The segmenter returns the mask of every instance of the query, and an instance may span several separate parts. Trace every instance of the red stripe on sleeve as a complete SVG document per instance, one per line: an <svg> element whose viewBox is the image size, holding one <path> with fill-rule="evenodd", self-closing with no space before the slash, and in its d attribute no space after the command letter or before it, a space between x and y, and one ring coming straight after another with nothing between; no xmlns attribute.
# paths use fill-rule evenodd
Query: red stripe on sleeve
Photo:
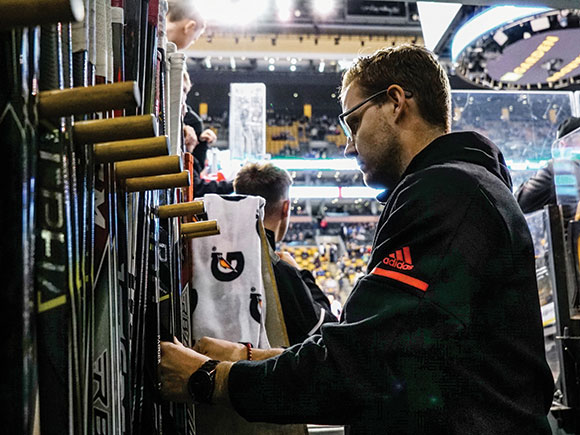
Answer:
<svg viewBox="0 0 580 435"><path fill-rule="evenodd" d="M422 291L426 291L429 285L427 283L420 280L398 272L375 267L371 273L371 274L376 275L383 276L403 283L418 289Z"/></svg>

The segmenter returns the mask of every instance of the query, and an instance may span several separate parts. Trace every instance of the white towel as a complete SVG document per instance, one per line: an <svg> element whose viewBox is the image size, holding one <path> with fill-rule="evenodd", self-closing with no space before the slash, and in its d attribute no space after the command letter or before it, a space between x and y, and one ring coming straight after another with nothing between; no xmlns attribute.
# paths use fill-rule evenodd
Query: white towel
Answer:
<svg viewBox="0 0 580 435"><path fill-rule="evenodd" d="M216 219L220 228L220 235L199 238L192 241L192 254L194 267L192 281L192 298L197 298L197 303L193 302L192 323L192 335L195 340L208 336L236 342L250 342L254 347L265 348L270 347L265 328L266 300L262 275L262 248L258 225L263 218L265 199L255 196L225 195L207 194L203 198L208 219Z"/></svg>
<svg viewBox="0 0 580 435"><path fill-rule="evenodd" d="M289 345L271 262L271 252L262 224L265 200L255 196L223 196L208 194L203 197L208 218L218 220L221 235L192 239L194 268L192 280L193 288L192 297L197 296L197 304L192 315L193 339L209 336L233 341L249 342L260 348L270 348L270 341L274 346ZM241 435L308 435L307 425L283 425L248 422L231 409L222 407L206 407L196 404L196 423L197 433L208 435L234 434ZM266 335L266 321L270 340ZM225 260L221 265L219 259Z"/></svg>

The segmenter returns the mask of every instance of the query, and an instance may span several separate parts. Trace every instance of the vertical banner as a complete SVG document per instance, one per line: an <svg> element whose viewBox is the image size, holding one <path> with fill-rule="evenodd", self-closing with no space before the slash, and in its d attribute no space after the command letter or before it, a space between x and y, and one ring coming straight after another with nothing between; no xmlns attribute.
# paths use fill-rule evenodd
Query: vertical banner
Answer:
<svg viewBox="0 0 580 435"><path fill-rule="evenodd" d="M232 159L247 160L258 160L262 158L266 151L266 86L262 83L231 83L230 90L229 146Z"/></svg>

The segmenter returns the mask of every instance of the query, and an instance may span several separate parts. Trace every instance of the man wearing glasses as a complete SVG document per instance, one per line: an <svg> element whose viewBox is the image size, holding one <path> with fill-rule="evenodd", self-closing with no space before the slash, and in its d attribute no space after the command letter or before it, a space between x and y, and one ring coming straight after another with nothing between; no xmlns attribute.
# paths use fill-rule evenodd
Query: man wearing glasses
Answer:
<svg viewBox="0 0 580 435"><path fill-rule="evenodd" d="M204 337L190 350L177 343L163 343L160 370L163 396L171 400L205 402L232 407L246 420L279 423L346 424L350 434L551 434L546 417L552 400L553 382L545 357L531 238L523 216L511 192L511 179L500 150L488 140L475 132L450 133L450 90L447 76L432 54L423 48L407 45L387 48L357 60L343 77L341 99L344 111L338 119L347 137L346 155L357 159L367 185L387 189L377 198L386 204L378 225L366 275L359 280L344 307L340 323L321 327L321 333L287 349L252 350L250 362L244 346Z"/></svg>

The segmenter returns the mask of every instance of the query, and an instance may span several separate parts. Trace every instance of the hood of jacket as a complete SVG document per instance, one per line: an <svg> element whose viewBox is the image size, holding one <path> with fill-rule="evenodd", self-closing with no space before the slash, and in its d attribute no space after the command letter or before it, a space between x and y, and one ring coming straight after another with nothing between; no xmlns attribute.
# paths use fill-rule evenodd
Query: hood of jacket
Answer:
<svg viewBox="0 0 580 435"><path fill-rule="evenodd" d="M474 164L483 167L499 179L512 191L512 182L510 173L502 153L494 143L479 133L471 131L465 131L446 134L435 139L414 157L400 179L402 180L408 175L431 166L452 161ZM390 193L386 191L377 196L378 201L385 201Z"/></svg>

